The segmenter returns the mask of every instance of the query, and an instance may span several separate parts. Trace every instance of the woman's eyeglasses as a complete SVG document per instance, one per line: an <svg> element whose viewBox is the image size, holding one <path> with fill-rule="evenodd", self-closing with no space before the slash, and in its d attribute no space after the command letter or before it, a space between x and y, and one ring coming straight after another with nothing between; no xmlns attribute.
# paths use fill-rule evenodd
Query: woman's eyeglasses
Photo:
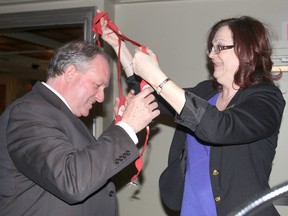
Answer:
<svg viewBox="0 0 288 216"><path fill-rule="evenodd" d="M211 48L207 50L207 52L208 56L211 52L214 52L214 54L218 54L223 50L225 50L230 49L234 47L234 45L229 45L225 46L221 45L214 45L216 46L212 46Z"/></svg>

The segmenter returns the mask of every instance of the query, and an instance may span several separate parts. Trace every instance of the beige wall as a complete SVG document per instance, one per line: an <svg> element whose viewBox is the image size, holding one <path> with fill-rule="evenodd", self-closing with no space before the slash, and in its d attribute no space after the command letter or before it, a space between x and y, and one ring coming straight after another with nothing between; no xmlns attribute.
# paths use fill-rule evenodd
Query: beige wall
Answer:
<svg viewBox="0 0 288 216"><path fill-rule="evenodd" d="M192 86L209 76L205 68L205 42L208 30L214 23L220 19L238 15L251 15L269 24L281 40L281 26L283 21L288 21L288 0L185 0L165 1L154 3L120 4L114 7L110 0L74 0L62 1L48 1L41 3L22 4L0 7L0 13L7 13L73 7L96 6L103 10L108 12L112 19L115 15L115 22L123 33L135 40L150 47L158 54L161 67L175 82L184 87ZM135 174L132 165L119 174L116 182L119 187L118 196L120 211L120 216L148 216L163 216L167 215L164 210L159 199L158 182L159 176L166 165L170 141L174 131L173 126L158 125L152 129L159 130L150 139L144 159L145 163L142 173L140 186L136 187L126 185L127 181ZM286 155L288 151L287 138L287 108L286 108L279 139L279 143L271 177L271 186L275 185L288 179L286 164ZM108 115L97 120L99 132L111 122L112 115ZM114 91L105 106L107 114L112 112L113 101L118 91ZM288 82L288 72L280 83L282 90L287 90ZM281 215L288 215L288 207L278 207ZM112 85L116 86L117 82L114 78ZM131 46L131 52L135 48Z"/></svg>
<svg viewBox="0 0 288 216"><path fill-rule="evenodd" d="M167 74L181 86L192 86L204 79L207 78L208 74L205 68L205 43L208 29L218 20L224 18L241 15L248 15L253 16L269 24L280 40L281 38L281 26L283 21L288 21L288 12L287 14L288 2L285 0L281 1L259 0L250 1L246 0L230 0L224 1L192 0L190 1L181 1L152 3L117 5L115 8L116 22L121 31L131 38L151 48L157 53L161 67ZM153 136L149 143L149 149L146 153L146 165L143 171L143 181L141 187L137 188L125 186L118 192L120 211L120 216L128 216L137 215L141 216L154 215L161 216L166 214L161 205L159 197L158 182L159 176L166 165L169 145L174 131L172 127L157 125L159 132L157 135ZM270 182L272 186L284 181L288 180L285 156L288 152L287 138L287 133L282 131L287 131L287 118L285 115L282 125L276 157ZM287 72L280 83L283 90L288 83ZM288 207L277 207L282 215L288 215ZM137 199L130 198L138 192ZM135 48L131 46L131 52Z"/></svg>

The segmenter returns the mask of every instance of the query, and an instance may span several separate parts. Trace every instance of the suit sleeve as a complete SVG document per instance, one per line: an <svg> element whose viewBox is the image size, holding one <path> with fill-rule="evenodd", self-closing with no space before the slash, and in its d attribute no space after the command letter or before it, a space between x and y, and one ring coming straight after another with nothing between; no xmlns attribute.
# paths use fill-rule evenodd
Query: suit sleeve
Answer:
<svg viewBox="0 0 288 216"><path fill-rule="evenodd" d="M7 127L7 145L9 153L16 167L23 175L51 193L68 203L76 203L83 200L93 193L100 189L110 178L136 159L139 155L139 151L127 133L120 126L112 125L96 140L89 132L85 133L81 132L81 128L86 126L79 119L75 117L74 122L60 111L54 107L39 102L33 103L28 102L16 105L11 111Z"/></svg>

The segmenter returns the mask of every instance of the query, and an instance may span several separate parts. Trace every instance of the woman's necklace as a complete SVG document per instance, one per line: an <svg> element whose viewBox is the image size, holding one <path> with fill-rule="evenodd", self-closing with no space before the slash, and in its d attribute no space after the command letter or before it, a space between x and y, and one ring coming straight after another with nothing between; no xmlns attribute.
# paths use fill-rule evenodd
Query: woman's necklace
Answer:
<svg viewBox="0 0 288 216"><path fill-rule="evenodd" d="M218 109L219 110L221 111L225 109L231 100L235 95L237 92L236 90L233 94L224 99L223 98L223 92L221 92L216 103L216 105Z"/></svg>
<svg viewBox="0 0 288 216"><path fill-rule="evenodd" d="M230 101L232 97L236 94L236 92L226 98L224 100L222 94L220 97L223 102L227 102L229 100Z"/></svg>

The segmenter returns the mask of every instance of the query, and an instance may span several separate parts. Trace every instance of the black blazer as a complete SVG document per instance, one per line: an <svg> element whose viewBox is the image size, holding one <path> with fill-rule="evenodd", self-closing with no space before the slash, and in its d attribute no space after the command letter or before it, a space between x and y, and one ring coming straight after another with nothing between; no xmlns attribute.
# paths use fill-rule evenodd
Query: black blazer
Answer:
<svg viewBox="0 0 288 216"><path fill-rule="evenodd" d="M115 188L110 178L136 159L139 155L139 151L127 133L120 127L113 124L96 140L87 128L67 107L58 97L41 83L37 83L30 92L7 108L0 118L0 215L12 215L79 216L117 216L117 207L115 195Z"/></svg>
<svg viewBox="0 0 288 216"><path fill-rule="evenodd" d="M271 84L260 84L244 89L240 89L230 102L226 110L220 112L216 107L209 104L207 100L216 94L211 81L204 81L194 88L186 89L186 103L180 115L175 117L178 125L173 138L169 154L168 167L162 174L160 178L159 183L161 197L165 204L174 210L180 210L182 201L184 182L185 164L185 149L186 133L191 133L211 146L210 159L210 174L212 187L218 216L226 216L254 197L256 194L260 193L269 188L268 181L277 144L277 139L282 116L285 104L282 94L278 88ZM279 215L273 206L268 206L254 216L274 216Z"/></svg>

